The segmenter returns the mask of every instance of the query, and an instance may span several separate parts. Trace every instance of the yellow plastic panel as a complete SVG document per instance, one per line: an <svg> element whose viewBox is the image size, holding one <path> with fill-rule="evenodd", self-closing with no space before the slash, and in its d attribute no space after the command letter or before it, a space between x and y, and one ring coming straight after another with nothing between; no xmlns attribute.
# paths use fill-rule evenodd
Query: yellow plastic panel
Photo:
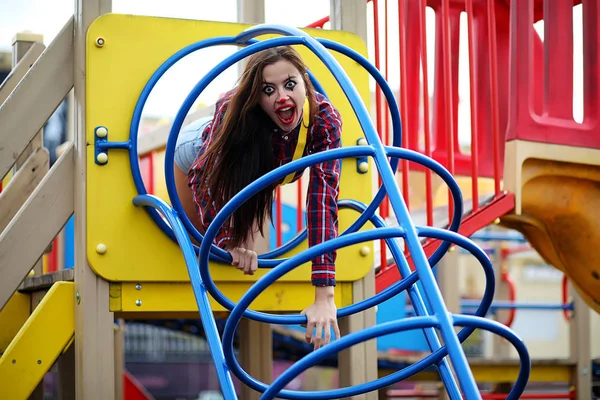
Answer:
<svg viewBox="0 0 600 400"><path fill-rule="evenodd" d="M69 343L74 334L74 282L59 282L54 284L23 326L0 359L0 391L0 399L26 399L33 391L61 353Z"/></svg>
<svg viewBox="0 0 600 400"><path fill-rule="evenodd" d="M127 141L131 117L137 100L145 84L155 70L171 55L190 44L210 37L235 35L251 25L109 14L95 20L88 31L87 46L87 118L86 133L89 144L87 153L88 257L90 265L101 276L110 281L188 281L188 276L179 247L161 232L144 210L132 205L132 200L137 194L131 176L127 150L110 150L107 164L101 167L94 162L94 128L101 125L108 127L108 141ZM339 109L343 119L343 146L353 146L363 134L348 101L328 70L309 49L299 47L302 55L334 104ZM361 246L372 248L371 242L338 250L337 279L341 281L353 281L362 278L373 265L373 251L360 254ZM372 199L372 173L360 174L356 171L356 159L343 160L340 198L355 199L367 203ZM358 90L365 104L369 104L368 73L354 61L336 53L334 54ZM351 33L309 29L311 34L340 42L364 55L368 53L365 43ZM225 282L242 281L250 283L263 276L264 270L250 278L229 266L211 265L211 272L215 281ZM311 264L307 263L281 279L285 281L309 282ZM356 212L345 210L340 213L340 233L358 217ZM96 245L105 244L107 252L101 255L96 252ZM104 45L98 48L95 43L99 37L104 38ZM310 296L313 290L308 284L305 296ZM214 66L217 60L206 60Z"/></svg>
<svg viewBox="0 0 600 400"><path fill-rule="evenodd" d="M167 312L175 310L179 312L199 312L191 285L187 283L152 283L148 282L139 284L131 283L111 284L111 312ZM306 306L310 305L312 297L306 298L307 283L299 282L283 282L276 285L272 285L268 288L251 304L250 309L271 312L301 311L298 305L300 300ZM229 297L235 304L246 293L250 285L245 283L235 282L219 283L219 289ZM340 307L352 304L352 283L340 283L336 289L335 294L335 303ZM209 296L211 308L215 312L227 310Z"/></svg>
<svg viewBox="0 0 600 400"><path fill-rule="evenodd" d="M0 340L0 354L4 353L10 343L15 336L29 317L31 310L31 295L22 293L15 292L6 305L0 312Z"/></svg>

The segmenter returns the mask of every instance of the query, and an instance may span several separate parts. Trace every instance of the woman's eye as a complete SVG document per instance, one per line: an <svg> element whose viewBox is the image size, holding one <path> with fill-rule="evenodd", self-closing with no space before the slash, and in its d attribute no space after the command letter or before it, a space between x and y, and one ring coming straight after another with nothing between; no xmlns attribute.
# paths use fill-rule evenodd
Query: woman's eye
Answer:
<svg viewBox="0 0 600 400"><path fill-rule="evenodd" d="M269 95L273 94L274 90L273 88L269 86L265 86L263 89L263 91L266 95L271 96Z"/></svg>
<svg viewBox="0 0 600 400"><path fill-rule="evenodd" d="M291 80L287 82L286 81L285 88L288 89L292 89L296 86L296 82Z"/></svg>

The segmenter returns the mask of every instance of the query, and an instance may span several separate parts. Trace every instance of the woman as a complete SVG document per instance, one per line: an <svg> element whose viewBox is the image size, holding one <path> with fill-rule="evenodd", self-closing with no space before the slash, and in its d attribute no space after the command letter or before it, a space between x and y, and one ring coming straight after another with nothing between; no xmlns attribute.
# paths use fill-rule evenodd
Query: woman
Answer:
<svg viewBox="0 0 600 400"><path fill-rule="evenodd" d="M277 167L305 155L340 147L342 122L339 113L325 97L314 90L301 57L292 47L282 46L257 53L249 58L238 86L218 99L213 119L189 126L179 137L175 152L175 174L177 189L186 213L200 232L204 233L217 213L234 195L260 177ZM257 255L254 250L255 234L262 233L265 220L271 216L274 189L279 182L255 195L242 204L220 230L213 243L232 254L232 264L250 276L257 270ZM338 232L337 205L339 191L340 161L336 160L312 166L307 196L307 223L309 247L336 237ZM301 313L307 316L307 343L313 342L312 332L315 327L314 349L330 342L330 328L340 337L334 301L336 251L318 257L312 260L312 283L315 287L315 302ZM304 173L300 171L285 179L285 184L297 179Z"/></svg>

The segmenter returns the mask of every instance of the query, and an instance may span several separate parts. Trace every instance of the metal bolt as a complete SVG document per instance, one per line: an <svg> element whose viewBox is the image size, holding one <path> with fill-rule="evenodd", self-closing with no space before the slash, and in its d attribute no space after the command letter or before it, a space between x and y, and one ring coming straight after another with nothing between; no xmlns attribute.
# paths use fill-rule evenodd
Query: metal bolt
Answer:
<svg viewBox="0 0 600 400"><path fill-rule="evenodd" d="M104 46L105 42L105 39L102 37L98 37L95 42L96 46L100 48Z"/></svg>
<svg viewBox="0 0 600 400"><path fill-rule="evenodd" d="M359 171L364 173L368 171L368 163L366 162L360 162L358 166Z"/></svg>
<svg viewBox="0 0 600 400"><path fill-rule="evenodd" d="M39 360L37 362L38 365L42 364L42 362L43 361Z"/></svg>
<svg viewBox="0 0 600 400"><path fill-rule="evenodd" d="M97 155L97 159L98 163L102 164L106 164L108 160L108 156L106 153L102 152Z"/></svg>
<svg viewBox="0 0 600 400"><path fill-rule="evenodd" d="M16 359L13 359L12 362L12 364L16 364L17 360L16 362Z"/></svg>
<svg viewBox="0 0 600 400"><path fill-rule="evenodd" d="M135 288L137 289L135 290L140 290L142 289L142 285L140 284L136 284Z"/></svg>
<svg viewBox="0 0 600 400"><path fill-rule="evenodd" d="M81 297L79 292L76 292L76 300L77 304L80 304L81 300Z"/></svg>
<svg viewBox="0 0 600 400"><path fill-rule="evenodd" d="M105 138L107 136L108 132L106 127L102 126L101 126L96 129L96 133L97 137L101 138Z"/></svg>
<svg viewBox="0 0 600 400"><path fill-rule="evenodd" d="M136 306L140 307L142 304L142 300L138 299L137 299L135 303L136 305Z"/></svg>
<svg viewBox="0 0 600 400"><path fill-rule="evenodd" d="M103 243L99 243L96 247L96 251L97 253L102 255L106 253L107 249L107 246Z"/></svg>
<svg viewBox="0 0 600 400"><path fill-rule="evenodd" d="M358 145L362 145L360 146L366 145L368 144L367 140L364 138L360 138L358 141Z"/></svg>
<svg viewBox="0 0 600 400"><path fill-rule="evenodd" d="M369 253L370 255L370 248L367 246L362 246L360 250L360 255L363 256L363 257L368 255Z"/></svg>

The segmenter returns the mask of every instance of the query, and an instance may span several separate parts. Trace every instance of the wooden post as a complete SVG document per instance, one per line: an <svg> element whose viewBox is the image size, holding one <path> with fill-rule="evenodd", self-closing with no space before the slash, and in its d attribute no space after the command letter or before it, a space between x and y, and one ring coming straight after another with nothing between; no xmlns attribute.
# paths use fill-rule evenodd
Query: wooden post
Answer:
<svg viewBox="0 0 600 400"><path fill-rule="evenodd" d="M353 346L339 353L338 359L339 381L340 387L354 386L358 384L374 381L378 378L377 351L377 344L376 339L373 339ZM340 329L342 336L376 325L376 318L375 309L371 308L362 312L344 318L339 321ZM375 295L375 277L374 270L371 270L364 278L353 283L353 303L357 303ZM350 399L361 400L378 400L378 392L374 391L360 396L354 396Z"/></svg>
<svg viewBox="0 0 600 400"><path fill-rule="evenodd" d="M115 393L114 360L114 316L109 310L109 285L92 271L87 262L86 197L86 157L87 147L85 131L86 89L85 83L86 71L86 36L88 28L92 21L101 15L111 11L111 0L75 0L74 15L74 104L75 136L74 140L75 152L74 185L75 197L74 201L75 221L75 276L76 302L75 317L76 399L112 399Z"/></svg>
<svg viewBox="0 0 600 400"><path fill-rule="evenodd" d="M574 311L570 323L570 360L574 365L571 382L575 387L577 400L591 400L591 386L592 382L591 359L591 340L590 309L583 299L579 295L575 288L570 283L569 288L574 305Z"/></svg>
<svg viewBox="0 0 600 400"><path fill-rule="evenodd" d="M115 337L114 342L115 372L115 400L124 400L124 374L126 370L125 367L125 323L123 319L119 319L118 323L115 327L114 332Z"/></svg>
<svg viewBox="0 0 600 400"><path fill-rule="evenodd" d="M273 357L272 356L272 334L271 325L243 318L240 324L240 364L245 371L255 378L265 383L270 384L272 380ZM242 385L241 390L240 399L258 400L262 394L251 389L247 385Z"/></svg>
<svg viewBox="0 0 600 400"><path fill-rule="evenodd" d="M456 248L453 247L440 261L437 268L437 278L443 298L449 312L456 313L461 313L460 300L461 298L458 272L459 264L459 253Z"/></svg>
<svg viewBox="0 0 600 400"><path fill-rule="evenodd" d="M254 24L264 23L265 19L265 4L264 0L237 0L237 22L241 23Z"/></svg>

